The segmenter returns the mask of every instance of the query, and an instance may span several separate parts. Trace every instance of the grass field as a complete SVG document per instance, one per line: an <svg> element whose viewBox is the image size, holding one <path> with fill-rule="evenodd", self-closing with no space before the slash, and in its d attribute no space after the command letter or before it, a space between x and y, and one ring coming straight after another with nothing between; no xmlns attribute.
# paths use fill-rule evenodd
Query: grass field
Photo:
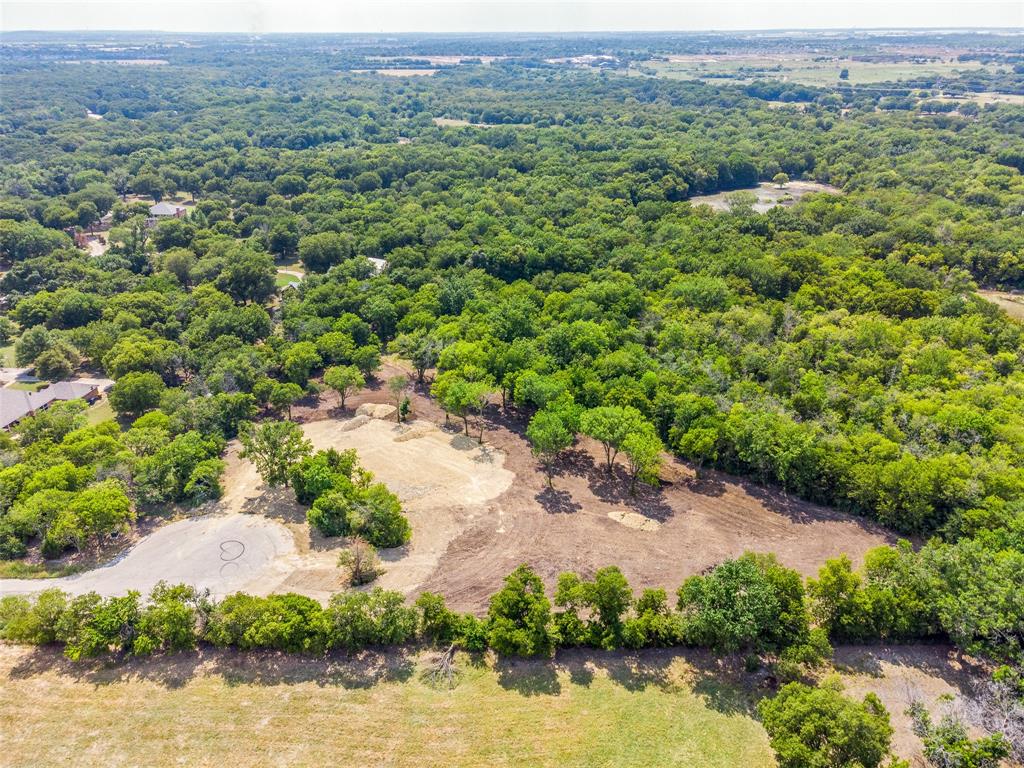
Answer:
<svg viewBox="0 0 1024 768"><path fill-rule="evenodd" d="M15 347L13 343L9 345L0 347L0 367L15 367Z"/></svg>
<svg viewBox="0 0 1024 768"><path fill-rule="evenodd" d="M48 381L28 382L20 381L16 381L7 385L7 388L32 392L36 392L50 384Z"/></svg>
<svg viewBox="0 0 1024 768"><path fill-rule="evenodd" d="M631 72L640 73L645 69L652 70L659 76L677 79L697 79L717 83L747 83L760 79L775 79L815 86L837 85L842 68L849 69L849 84L866 84L894 81L926 75L949 75L958 70L976 69L981 65L977 62L941 61L924 63L902 62L880 63L847 60L827 61L814 61L810 58L742 56L728 57L697 56L671 57L669 61L645 61Z"/></svg>
<svg viewBox="0 0 1024 768"><path fill-rule="evenodd" d="M89 424L94 425L111 419L115 419L116 415L111 406L108 398L104 397L99 401L87 409L86 416Z"/></svg>
<svg viewBox="0 0 1024 768"><path fill-rule="evenodd" d="M775 764L763 729L751 716L752 699L723 681L721 669L692 667L677 653L645 653L641 664L622 655L560 656L558 664L533 662L472 665L467 657L457 660L460 676L453 690L428 681L429 657L382 656L332 661L270 655L215 653L112 665L72 665L53 651L0 645L0 675L5 693L0 699L1 764L23 766L124 765L253 766L317 765L406 767L515 766L601 767L660 766L767 768Z"/></svg>

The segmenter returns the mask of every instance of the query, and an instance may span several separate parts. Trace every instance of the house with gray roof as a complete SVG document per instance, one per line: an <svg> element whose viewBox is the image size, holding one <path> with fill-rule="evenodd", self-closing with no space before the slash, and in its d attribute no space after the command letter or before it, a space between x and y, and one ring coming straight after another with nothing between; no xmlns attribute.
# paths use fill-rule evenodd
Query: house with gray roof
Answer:
<svg viewBox="0 0 1024 768"><path fill-rule="evenodd" d="M100 389L95 383L79 380L67 382L56 382L36 392L7 388L0 388L0 428L9 429L23 419L45 409L55 402L82 399L89 403L95 402L100 396Z"/></svg>

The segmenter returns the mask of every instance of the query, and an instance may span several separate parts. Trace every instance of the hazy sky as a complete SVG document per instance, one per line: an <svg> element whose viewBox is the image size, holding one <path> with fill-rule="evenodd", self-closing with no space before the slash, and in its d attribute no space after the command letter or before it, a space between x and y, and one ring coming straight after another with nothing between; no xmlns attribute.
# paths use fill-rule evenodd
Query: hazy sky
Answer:
<svg viewBox="0 0 1024 768"><path fill-rule="evenodd" d="M1024 0L664 0L656 1L590 0L545 2L541 0L477 0L473 1L399 0L208 0L113 2L103 0L0 0L0 30L140 29L178 31L291 32L417 32L667 30L922 27L1024 27Z"/></svg>

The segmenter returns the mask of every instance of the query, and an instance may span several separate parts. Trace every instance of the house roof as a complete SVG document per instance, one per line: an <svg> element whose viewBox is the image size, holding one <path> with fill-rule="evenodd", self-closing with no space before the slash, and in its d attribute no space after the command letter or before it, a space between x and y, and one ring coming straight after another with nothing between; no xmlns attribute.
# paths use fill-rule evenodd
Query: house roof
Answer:
<svg viewBox="0 0 1024 768"><path fill-rule="evenodd" d="M46 406L55 401L67 401L83 398L98 388L94 384L78 381L54 383L36 392L6 388L0 388L0 428L5 429L21 419L37 410Z"/></svg>
<svg viewBox="0 0 1024 768"><path fill-rule="evenodd" d="M173 216L175 215L180 211L185 209L181 206L176 205L163 201L150 207L149 211L152 216Z"/></svg>
<svg viewBox="0 0 1024 768"><path fill-rule="evenodd" d="M58 382L50 385L33 394L39 398L39 403L44 405L54 400L71 400L85 397L96 388L93 384L75 381L69 382ZM33 407L39 407L38 403Z"/></svg>
<svg viewBox="0 0 1024 768"><path fill-rule="evenodd" d="M0 428L6 428L27 415L33 410L30 400L30 395L29 391L4 388L0 388Z"/></svg>

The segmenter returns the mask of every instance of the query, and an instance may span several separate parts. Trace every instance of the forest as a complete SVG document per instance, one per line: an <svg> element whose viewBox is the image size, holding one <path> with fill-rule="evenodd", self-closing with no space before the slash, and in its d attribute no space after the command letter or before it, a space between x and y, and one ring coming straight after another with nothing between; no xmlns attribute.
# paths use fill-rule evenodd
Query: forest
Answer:
<svg viewBox="0 0 1024 768"><path fill-rule="evenodd" d="M546 59L599 50L641 60L680 48L677 40L625 38L601 42L442 39L419 41L416 54L470 58L420 77L351 72L380 55L416 61L411 44L325 38L199 39L188 46L142 37L126 55L57 40L5 39L0 60L5 95L0 110L0 339L14 364L55 382L82 372L110 378L114 419L92 423L78 402L52 406L0 434L0 555L14 564L37 550L50 557L89 546L167 504L198 504L221 495L225 444L288 420L292 404L365 385L389 354L408 360L445 411L468 428L490 409L513 409L530 417L527 439L547 470L581 433L626 458L632 482L656 484L663 450L702 470L719 469L880 523L909 541L872 552L862 568L831 559L808 584L766 555L746 555L685 582L672 609L663 590L634 597L614 568L558 580L553 618L541 582L528 569L514 573L486 619L452 614L439 596L423 594L412 609L385 592L337 595L326 609L297 596L231 597L213 607L182 587L108 603L54 596L5 604L8 638L67 642L69 656L127 644L126 625L136 653L196 645L196 614L211 644L318 651L421 639L526 656L576 644L610 648L684 644L773 655L788 680L830 653L828 643L946 640L991 660L1001 681L1024 692L1024 327L977 290L1024 291L1024 107L1004 103L931 110L932 91L1022 90L1024 75L1011 47L986 40L988 60L1017 67L974 71L962 80L894 84L891 91L819 86L785 96L778 81L723 86L622 74L614 68L555 66ZM391 495L338 476L337 459L299 448L278 471L328 534L362 527L383 547L409 540ZM760 212L748 188L817 182L822 190ZM379 528L346 512L355 494L388 518ZM251 618L261 610L299 616L282 635ZM390 611L394 622L352 637L364 612ZM188 215L153 221L148 208L163 199L187 207ZM719 605L737 589L759 595L755 606ZM294 290L280 290L281 264L305 274ZM691 197L726 193L727 211L692 203ZM98 230L108 247L94 254L75 242ZM166 62L137 67L103 61L113 55ZM313 470L335 478L311 493ZM864 49L865 41L843 41L845 54Z"/></svg>

